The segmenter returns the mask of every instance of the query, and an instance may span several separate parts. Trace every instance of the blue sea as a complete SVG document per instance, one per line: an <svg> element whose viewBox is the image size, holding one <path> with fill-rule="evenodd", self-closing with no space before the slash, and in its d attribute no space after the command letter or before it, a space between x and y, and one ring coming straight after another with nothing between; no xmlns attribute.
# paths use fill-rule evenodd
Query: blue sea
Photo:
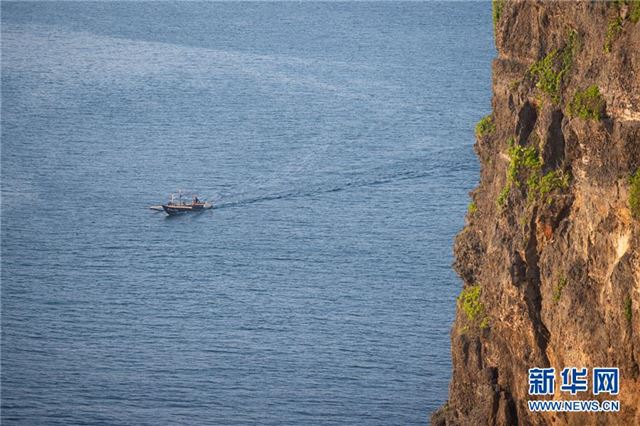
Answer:
<svg viewBox="0 0 640 426"><path fill-rule="evenodd" d="M463 227L469 192L477 183L480 168L472 148L474 123L490 111L491 61L495 55L489 2L264 3L116 2L1 2L2 63L1 152L1 327L1 419L3 425L132 425L185 424L196 425L425 425L431 412L446 400L451 371L449 332L461 283L451 268L453 237ZM214 210L173 218L147 207L165 202L169 191L193 190L214 203Z"/></svg>

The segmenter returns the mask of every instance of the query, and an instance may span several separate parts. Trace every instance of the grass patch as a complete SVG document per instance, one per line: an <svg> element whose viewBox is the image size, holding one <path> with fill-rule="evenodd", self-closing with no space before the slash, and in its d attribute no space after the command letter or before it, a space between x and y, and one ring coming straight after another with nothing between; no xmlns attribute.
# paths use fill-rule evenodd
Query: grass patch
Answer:
<svg viewBox="0 0 640 426"><path fill-rule="evenodd" d="M477 212L477 207L476 203L472 201L468 206L468 212L469 214L473 214Z"/></svg>
<svg viewBox="0 0 640 426"><path fill-rule="evenodd" d="M609 22L605 39L605 43L603 49L604 53L610 53L613 44L620 34L622 30L623 25L624 21L619 16Z"/></svg>
<svg viewBox="0 0 640 426"><path fill-rule="evenodd" d="M460 308L464 312L466 317L469 322L477 326L481 329L487 328L489 324L484 304L480 300L481 293L482 291L480 285L478 284L464 288L458 297L458 303Z"/></svg>
<svg viewBox="0 0 640 426"><path fill-rule="evenodd" d="M546 203L551 202L550 194L557 190L563 190L569 187L570 174L560 170L555 170L543 175L531 175L527 181L528 189L528 201L533 202L537 200L541 200Z"/></svg>
<svg viewBox="0 0 640 426"><path fill-rule="evenodd" d="M540 180L539 189L538 189L540 196L544 197L554 191L558 189L564 189L568 188L569 184L570 175L561 170L555 170L550 172L543 176Z"/></svg>
<svg viewBox="0 0 640 426"><path fill-rule="evenodd" d="M508 153L510 160L507 169L507 176L506 183L499 195L496 201L497 206L501 209L505 206L511 190L512 186L521 187L520 177L524 174L528 175L532 172L537 173L542 165L536 148L532 147L524 147L519 145L515 142L515 138L511 137L508 141L509 148Z"/></svg>
<svg viewBox="0 0 640 426"><path fill-rule="evenodd" d="M599 120L604 116L605 102L599 91L598 85L593 85L582 91L577 91L574 96L568 107L568 114L573 117L579 117L586 120L590 119Z"/></svg>
<svg viewBox="0 0 640 426"><path fill-rule="evenodd" d="M636 172L630 179L630 185L629 196L628 201L632 216L636 219L640 219L640 167Z"/></svg>
<svg viewBox="0 0 640 426"><path fill-rule="evenodd" d="M567 286L567 281L566 277L562 276L561 276L555 286L553 292L553 296L552 296L554 303L558 303L560 299L562 294L563 289Z"/></svg>
<svg viewBox="0 0 640 426"><path fill-rule="evenodd" d="M632 322L632 314L633 316L632 307L632 301L630 296L625 297L624 308L624 313L627 320L630 325Z"/></svg>
<svg viewBox="0 0 640 426"><path fill-rule="evenodd" d="M570 179L570 174L561 170L557 170L551 171L543 175L542 172L542 162L540 158L538 150L534 147L526 147L516 144L514 138L510 138L508 154L510 159L507 169L507 176L506 183L499 195L496 201L498 208L504 208L512 187L521 188L524 184L527 191L527 201L530 203L540 200L548 204L551 200L551 195L554 191L561 190L568 188ZM639 206L640 204L640 188L638 194Z"/></svg>
<svg viewBox="0 0 640 426"><path fill-rule="evenodd" d="M628 16L630 21L635 24L639 22L640 20L640 1L635 0L637 1L632 1L629 7L629 14Z"/></svg>
<svg viewBox="0 0 640 426"><path fill-rule="evenodd" d="M565 76L571 69L574 57L577 52L579 45L577 32L573 29L568 36L567 42L563 48L553 50L540 60L532 65L529 70L529 74L537 80L536 87L549 95L553 102L558 103L560 100L563 80Z"/></svg>
<svg viewBox="0 0 640 426"><path fill-rule="evenodd" d="M640 19L640 1L636 0L615 0L611 3L619 10L621 9L623 5L628 5L627 18L633 23L637 23Z"/></svg>
<svg viewBox="0 0 640 426"><path fill-rule="evenodd" d="M508 153L510 161L507 171L507 180L509 184L515 184L518 188L520 185L520 181L519 177L523 174L529 175L539 171L541 167L541 163L537 149L534 147L524 147L517 144L513 138L510 141L510 147Z"/></svg>
<svg viewBox="0 0 640 426"><path fill-rule="evenodd" d="M493 0L492 3L492 11L494 30L494 32L496 28L501 16L502 16L502 12L506 1L504 0Z"/></svg>
<svg viewBox="0 0 640 426"><path fill-rule="evenodd" d="M506 205L507 200L510 193L510 185L507 183L503 188L499 194L499 195L496 201L497 206L501 209L505 207Z"/></svg>
<svg viewBox="0 0 640 426"><path fill-rule="evenodd" d="M475 133L478 138L481 138L494 132L496 127L493 118L494 117L490 114L481 119L477 124L475 128Z"/></svg>

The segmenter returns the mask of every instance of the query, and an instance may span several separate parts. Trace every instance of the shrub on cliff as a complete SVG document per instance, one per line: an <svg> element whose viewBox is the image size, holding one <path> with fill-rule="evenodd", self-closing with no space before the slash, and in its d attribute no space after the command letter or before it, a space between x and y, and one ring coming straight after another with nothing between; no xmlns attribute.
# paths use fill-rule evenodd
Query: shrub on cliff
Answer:
<svg viewBox="0 0 640 426"><path fill-rule="evenodd" d="M499 194L496 203L500 210L505 206L512 187L521 188L524 184L527 191L527 202L532 203L538 201L549 203L551 202L551 194L556 191L568 188L571 177L569 173L562 170L554 170L544 174L542 172L542 162L538 150L532 146L521 146L515 143L515 139L511 137L508 142L509 146L508 154L509 156L509 163L507 167L507 177L505 185Z"/></svg>
<svg viewBox="0 0 640 426"><path fill-rule="evenodd" d="M468 213L471 215L475 214L477 211L477 206L475 202L473 200L468 206Z"/></svg>
<svg viewBox="0 0 640 426"><path fill-rule="evenodd" d="M500 192L496 201L498 208L502 209L506 204L508 197L510 193L510 185L508 182L502 189Z"/></svg>
<svg viewBox="0 0 640 426"><path fill-rule="evenodd" d="M561 276L558 280L557 284L554 288L552 297L554 302L555 303L559 302L560 299L562 294L563 289L565 288L567 284L567 280L565 276Z"/></svg>
<svg viewBox="0 0 640 426"><path fill-rule="evenodd" d="M606 35L604 47L603 49L605 53L610 53L613 43L618 37L621 33L624 21L619 16L609 22Z"/></svg>
<svg viewBox="0 0 640 426"><path fill-rule="evenodd" d="M544 175L537 173L530 175L527 180L528 192L528 202L533 202L539 200L545 203L550 203L551 199L550 195L555 191L568 188L570 179L570 174L562 170L553 170Z"/></svg>
<svg viewBox="0 0 640 426"><path fill-rule="evenodd" d="M482 329L487 328L489 324L484 305L480 300L481 290L481 286L477 284L463 289L458 298L458 302L468 321L472 324L477 326Z"/></svg>
<svg viewBox="0 0 640 426"><path fill-rule="evenodd" d="M536 87L548 94L549 94L554 101L559 101L560 84L563 74L561 71L556 71L557 66L555 65L557 61L558 51L554 50L532 66L530 71L537 79Z"/></svg>
<svg viewBox="0 0 640 426"><path fill-rule="evenodd" d="M629 197L628 201L632 216L637 219L640 219L640 167L632 177L631 176L630 183Z"/></svg>
<svg viewBox="0 0 640 426"><path fill-rule="evenodd" d="M547 54L544 58L533 64L529 70L529 74L537 80L536 87L546 93L551 97L552 101L558 103L561 97L561 92L563 80L565 76L570 70L573 64L573 60L579 46L578 37L578 33L574 30L569 33L567 42L563 48L554 50Z"/></svg>
<svg viewBox="0 0 640 426"><path fill-rule="evenodd" d="M493 133L495 130L495 124L493 120L493 116L490 114L481 119L477 124L475 128L475 133L478 138L480 138L486 135Z"/></svg>
<svg viewBox="0 0 640 426"><path fill-rule="evenodd" d="M632 23L638 23L640 20L640 1L635 1L631 3L630 7L629 18Z"/></svg>
<svg viewBox="0 0 640 426"><path fill-rule="evenodd" d="M628 9L624 17L619 15L609 21L603 49L605 53L610 53L612 49L613 44L621 34L626 21L627 20L634 24L638 23L640 20L640 0L616 0L611 3L617 10L618 15L623 5L626 5Z"/></svg>
<svg viewBox="0 0 640 426"><path fill-rule="evenodd" d="M541 168L541 163L538 151L535 147L526 147L518 145L515 140L512 136L508 141L509 148L508 153L509 159L509 164L507 168L507 176L505 185L499 194L496 203L500 210L505 206L511 190L511 186L520 187L522 177L528 183L531 176L538 176Z"/></svg>
<svg viewBox="0 0 640 426"><path fill-rule="evenodd" d="M574 96L568 107L568 112L569 116L576 117L576 116L586 120L588 119L599 120L604 116L605 102L599 91L598 85L593 85L582 91L577 91Z"/></svg>
<svg viewBox="0 0 640 426"><path fill-rule="evenodd" d="M494 31L499 21L505 4L505 0L493 0L492 3L492 11L493 19Z"/></svg>
<svg viewBox="0 0 640 426"><path fill-rule="evenodd" d="M537 149L534 147L524 147L514 143L516 142L511 138L508 154L510 158L510 162L507 171L507 176L508 184L515 184L518 188L520 185L520 181L518 178L522 173L528 176L532 173L536 173L541 167L541 163Z"/></svg>

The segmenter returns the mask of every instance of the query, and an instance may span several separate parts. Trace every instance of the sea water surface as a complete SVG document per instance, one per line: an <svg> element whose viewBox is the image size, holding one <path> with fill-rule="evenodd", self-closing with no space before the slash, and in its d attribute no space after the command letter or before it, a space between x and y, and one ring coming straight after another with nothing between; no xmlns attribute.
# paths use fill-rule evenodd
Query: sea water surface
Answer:
<svg viewBox="0 0 640 426"><path fill-rule="evenodd" d="M2 424L293 424L422 424L445 399L451 374L449 332L460 283L451 268L453 236L463 226L469 191L477 182L478 164L472 149L474 123L490 110L490 62L494 54L489 3L246 3L122 2L16 3L2 1L2 17L2 369ZM175 218L147 209L178 188L196 191L217 204L212 211Z"/></svg>

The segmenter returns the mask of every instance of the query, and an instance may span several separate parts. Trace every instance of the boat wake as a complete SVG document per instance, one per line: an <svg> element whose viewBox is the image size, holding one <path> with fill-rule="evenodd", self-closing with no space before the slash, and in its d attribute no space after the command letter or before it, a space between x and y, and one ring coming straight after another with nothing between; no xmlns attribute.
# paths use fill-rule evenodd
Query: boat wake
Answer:
<svg viewBox="0 0 640 426"><path fill-rule="evenodd" d="M214 209L231 208L257 203L277 200L288 199L303 198L318 195L344 191L356 188L370 187L405 180L418 179L430 176L433 172L417 171L405 171L398 173L380 177L376 179L365 179L355 180L341 184L332 185L324 185L304 190L294 191L287 191L277 192L259 196L244 198L234 200L214 202Z"/></svg>

